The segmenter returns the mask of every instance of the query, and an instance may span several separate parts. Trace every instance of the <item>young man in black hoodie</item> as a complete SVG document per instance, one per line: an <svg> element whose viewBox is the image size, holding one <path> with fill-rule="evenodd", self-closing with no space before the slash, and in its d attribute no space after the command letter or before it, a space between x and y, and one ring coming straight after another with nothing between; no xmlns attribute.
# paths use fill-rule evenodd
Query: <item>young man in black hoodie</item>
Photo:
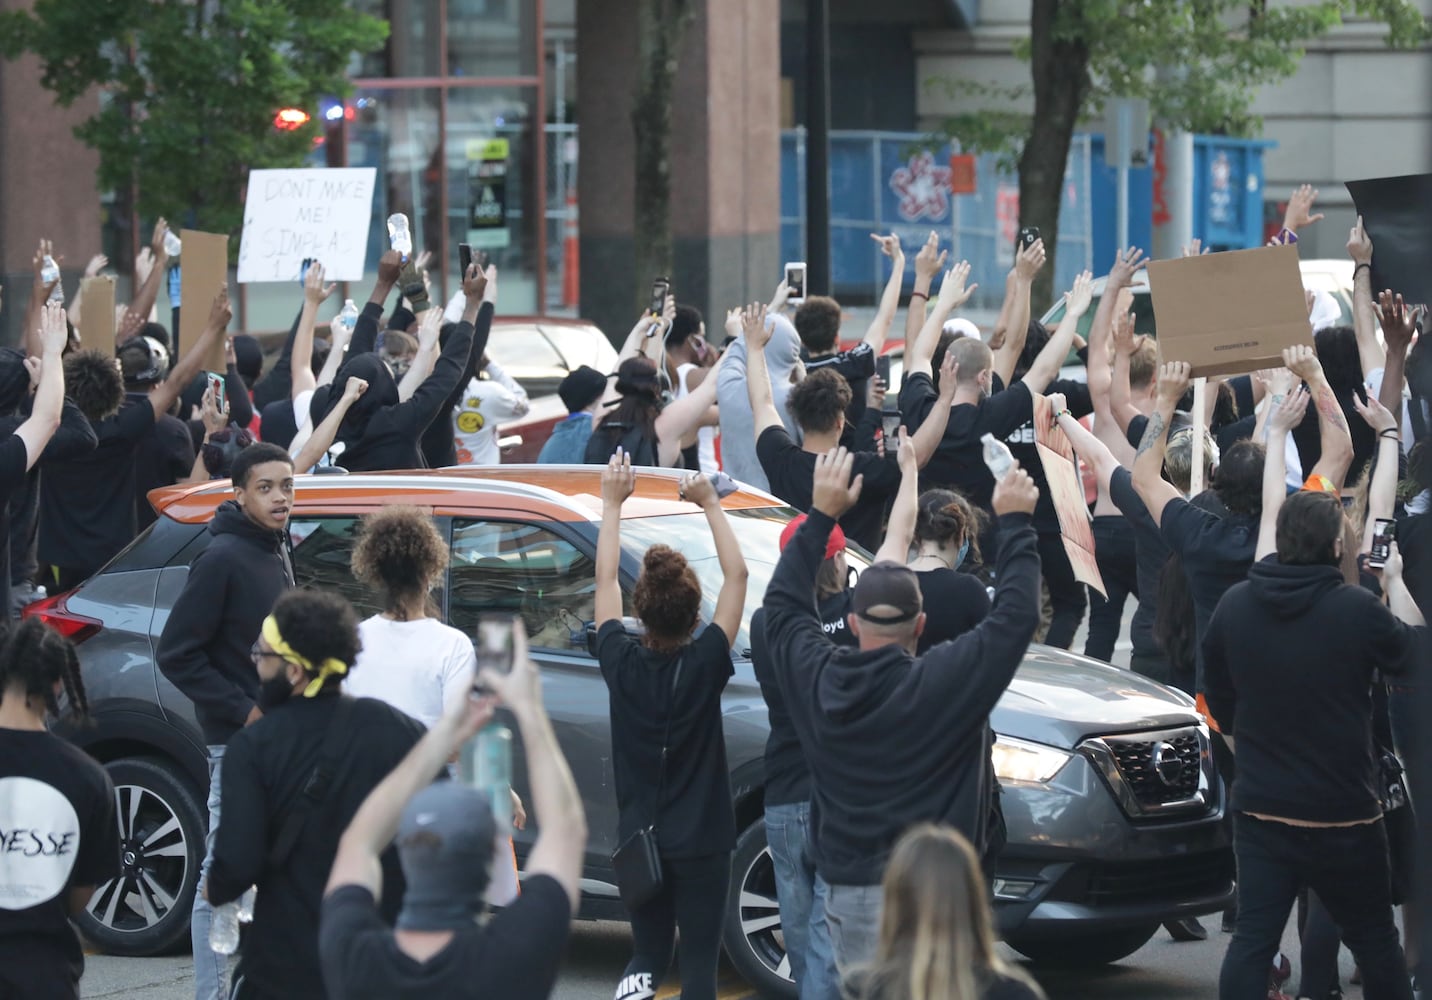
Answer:
<svg viewBox="0 0 1432 1000"><path fill-rule="evenodd" d="M1237 755L1237 777L1232 787L1239 898L1236 929L1221 970L1220 999L1232 1000L1265 995L1269 967L1297 893L1305 885L1316 892L1337 922L1362 971L1365 997L1411 1000L1412 994L1392 910L1389 852L1380 803L1381 774L1372 736L1372 685L1375 673L1398 674L1412 666L1415 637L1369 590L1345 584L1341 568L1345 517L1336 493L1304 490L1286 499L1276 520L1276 555L1252 564L1246 581L1229 589L1214 613L1203 642L1205 698Z"/></svg>
<svg viewBox="0 0 1432 1000"><path fill-rule="evenodd" d="M240 452L231 469L235 498L220 505L210 525L211 542L191 564L185 586L171 610L157 649L158 666L168 680L192 701L208 750L210 783L208 848L191 921L197 1000L219 996L221 970L208 942L210 911L203 892L220 816L220 768L228 741L239 730L263 716L257 703L261 684L250 654L262 623L281 594L294 585L286 525L294 502L294 469L289 454L272 443L258 443Z"/></svg>
<svg viewBox="0 0 1432 1000"><path fill-rule="evenodd" d="M873 957L879 928L883 866L896 840L910 825L927 820L956 827L982 852L992 792L988 782L989 715L1023 659L1039 618L1039 561L1031 519L1038 493L1027 473L1017 467L997 484L991 503L1002 524L994 607L982 623L958 638L914 657L925 620L918 581L909 568L893 562L876 563L861 575L854 592L850 624L860 648L837 648L824 634L814 603L815 582L832 526L860 497L862 478L851 479L852 457L842 448L817 458L812 511L782 554L765 597L766 637L778 681L811 773L813 841L817 871L828 886L825 914L837 965L843 969Z"/></svg>

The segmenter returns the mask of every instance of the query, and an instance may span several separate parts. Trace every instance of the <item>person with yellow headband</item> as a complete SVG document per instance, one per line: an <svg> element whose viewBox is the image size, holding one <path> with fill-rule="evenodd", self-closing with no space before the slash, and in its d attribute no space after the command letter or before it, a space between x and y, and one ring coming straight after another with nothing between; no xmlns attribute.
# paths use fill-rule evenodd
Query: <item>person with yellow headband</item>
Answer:
<svg viewBox="0 0 1432 1000"><path fill-rule="evenodd" d="M326 879L343 831L365 798L419 741L424 727L403 713L375 699L345 697L342 689L361 648L356 613L344 598L322 591L294 590L282 595L263 622L250 654L259 679L258 703L263 716L230 739L221 776L224 819L216 835L207 882L207 898L214 907L239 898L252 886L257 888L253 922L244 939L234 980L237 999L324 997L325 992L319 965L317 920ZM404 891L395 855L384 856L384 899L395 915Z"/></svg>

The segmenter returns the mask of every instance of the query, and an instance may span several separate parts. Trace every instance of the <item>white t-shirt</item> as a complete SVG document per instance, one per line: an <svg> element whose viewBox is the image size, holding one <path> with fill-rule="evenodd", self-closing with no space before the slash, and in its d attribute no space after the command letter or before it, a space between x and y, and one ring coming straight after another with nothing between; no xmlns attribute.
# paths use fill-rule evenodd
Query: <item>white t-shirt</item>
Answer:
<svg viewBox="0 0 1432 1000"><path fill-rule="evenodd" d="M375 698L411 716L429 729L440 719L446 707L458 703L469 691L477 662L471 639L458 630L431 618L403 622L386 619L379 615L360 622L359 631L363 649L344 681L344 692L352 696Z"/></svg>
<svg viewBox="0 0 1432 1000"><path fill-rule="evenodd" d="M501 457L498 441L500 424L526 414L530 408L526 391L495 363L489 362L486 369L487 379L473 378L453 412L456 453L458 465L491 465L500 463Z"/></svg>
<svg viewBox="0 0 1432 1000"><path fill-rule="evenodd" d="M697 433L700 470L703 474L710 475L720 471L720 465L716 458L715 443L717 428L713 426L701 426ZM679 385L678 399L691 394L688 385L688 374L699 367L691 362L679 366L677 370Z"/></svg>

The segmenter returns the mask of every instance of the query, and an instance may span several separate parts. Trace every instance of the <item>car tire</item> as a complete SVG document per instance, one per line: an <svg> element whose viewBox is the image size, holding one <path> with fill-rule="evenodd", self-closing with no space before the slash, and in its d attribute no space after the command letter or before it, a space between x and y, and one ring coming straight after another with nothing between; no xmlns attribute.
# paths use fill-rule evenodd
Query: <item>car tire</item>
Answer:
<svg viewBox="0 0 1432 1000"><path fill-rule="evenodd" d="M759 996L768 1000L793 1000L799 995L790 974L781 933L780 915L776 898L774 870L766 839L764 820L759 818L739 836L732 861L732 873L726 901L726 915L723 939L726 952L734 968Z"/></svg>
<svg viewBox="0 0 1432 1000"><path fill-rule="evenodd" d="M1153 937L1161 925L1154 923L1126 928L1049 938L1023 938L1018 935L1007 937L1006 943L1037 964L1065 968L1093 968L1116 962L1136 952Z"/></svg>
<svg viewBox="0 0 1432 1000"><path fill-rule="evenodd" d="M181 950L190 944L190 914L204 854L207 813L196 790L178 765L158 757L133 757L114 760L105 765L116 793L116 815L120 838L120 875L98 887L85 910L75 920L85 940L104 953L126 956L150 956Z"/></svg>

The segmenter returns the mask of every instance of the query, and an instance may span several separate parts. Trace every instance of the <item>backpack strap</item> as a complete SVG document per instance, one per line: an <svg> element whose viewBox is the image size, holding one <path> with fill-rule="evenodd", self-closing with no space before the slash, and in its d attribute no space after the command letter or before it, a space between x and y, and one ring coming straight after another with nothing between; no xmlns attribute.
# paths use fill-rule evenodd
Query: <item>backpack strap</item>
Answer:
<svg viewBox="0 0 1432 1000"><path fill-rule="evenodd" d="M311 812L326 799L338 770L344 738L350 728L349 724L356 700L346 695L339 695L339 703L325 732L318 758L297 799L290 807L279 825L279 833L267 856L267 867L274 869L282 867L292 852Z"/></svg>

